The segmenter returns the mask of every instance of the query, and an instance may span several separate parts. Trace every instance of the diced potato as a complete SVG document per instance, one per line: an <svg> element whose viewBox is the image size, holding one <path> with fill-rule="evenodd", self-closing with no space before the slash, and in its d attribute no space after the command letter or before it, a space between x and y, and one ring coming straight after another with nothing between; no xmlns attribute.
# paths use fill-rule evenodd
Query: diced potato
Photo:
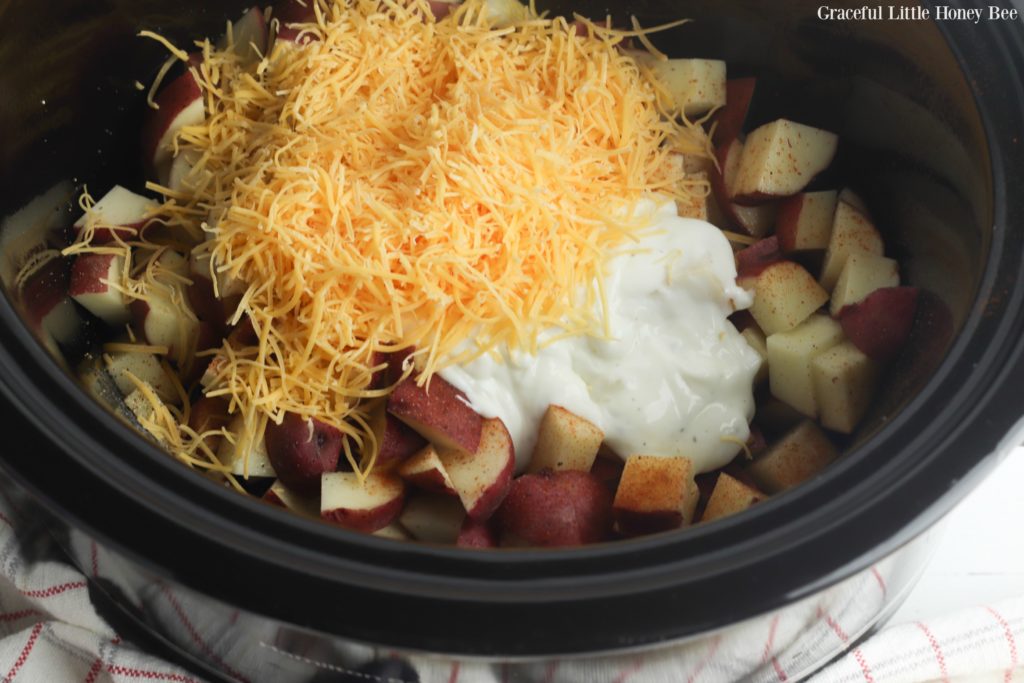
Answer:
<svg viewBox="0 0 1024 683"><path fill-rule="evenodd" d="M383 538L402 541L408 541L412 538L406 530L397 523L392 523L372 533L372 535Z"/></svg>
<svg viewBox="0 0 1024 683"><path fill-rule="evenodd" d="M131 379L130 375L151 385L157 396L165 402L178 403L179 398L173 382L167 375L158 358L152 353L117 352L106 355L106 369L114 381L118 389L126 396L136 390L136 385Z"/></svg>
<svg viewBox="0 0 1024 683"><path fill-rule="evenodd" d="M820 281L821 285L829 291L833 289L850 255L857 252L878 255L884 255L884 244L878 231L867 216L846 201L838 201L829 243L825 254Z"/></svg>
<svg viewBox="0 0 1024 683"><path fill-rule="evenodd" d="M828 301L828 294L802 266L792 261L783 261L769 265L761 272L757 279L754 302L750 309L751 314L767 336L793 329L799 325Z"/></svg>
<svg viewBox="0 0 1024 683"><path fill-rule="evenodd" d="M811 361L819 354L840 343L843 338L842 325L825 315L815 315L793 331L774 334L767 338L767 346L770 388L772 395L787 403L809 417L816 417L818 413L811 370Z"/></svg>
<svg viewBox="0 0 1024 683"><path fill-rule="evenodd" d="M718 107L724 106L726 99L726 62L719 60L697 59L670 59L666 60L651 60L647 65L653 75L665 88L671 96L673 107L682 111L686 117L692 119Z"/></svg>
<svg viewBox="0 0 1024 683"><path fill-rule="evenodd" d="M812 371L821 424L826 428L845 433L851 433L867 411L876 387L879 374L879 365L855 347L852 342L847 341L817 356L812 362Z"/></svg>
<svg viewBox="0 0 1024 683"><path fill-rule="evenodd" d="M845 188L839 193L838 200L839 202L843 202L849 205L870 219L870 213L865 202L859 195L849 188Z"/></svg>
<svg viewBox="0 0 1024 683"><path fill-rule="evenodd" d="M762 360L762 362L754 378L754 382L755 386L760 384L768 378L769 371L768 364L768 356L766 338L763 332L755 326L749 326L740 333L745 339L750 347L758 353Z"/></svg>
<svg viewBox="0 0 1024 683"><path fill-rule="evenodd" d="M484 9L487 19L494 28L502 28L511 26L526 19L528 15L528 8L522 3L515 0L485 0Z"/></svg>
<svg viewBox="0 0 1024 683"><path fill-rule="evenodd" d="M224 464L230 466L232 475L246 477L277 477L268 455L264 439L260 438L246 443L242 443L239 436L242 432L244 425L244 417L237 414L228 426L226 430L234 435L234 443L226 438L222 440L217 452L217 458Z"/></svg>
<svg viewBox="0 0 1024 683"><path fill-rule="evenodd" d="M538 438L528 469L529 472L536 472L542 469L590 471L605 435L596 425L560 406L552 404L547 409L539 427Z"/></svg>
<svg viewBox="0 0 1024 683"><path fill-rule="evenodd" d="M776 232L780 246L784 252L815 250L827 248L830 238L835 210L837 203L837 191L806 192L795 195L781 202L777 218Z"/></svg>
<svg viewBox="0 0 1024 683"><path fill-rule="evenodd" d="M755 129L747 136L733 190L738 203L744 204L752 202L757 203L768 199L791 196L799 192L820 172L827 168L835 155L839 138L833 133L783 119L779 119Z"/></svg>
<svg viewBox="0 0 1024 683"><path fill-rule="evenodd" d="M838 457L838 451L822 430L812 420L805 420L772 446L766 454L749 465L746 470L762 490L768 493L777 493L790 488L812 477Z"/></svg>
<svg viewBox="0 0 1024 683"><path fill-rule="evenodd" d="M860 302L877 289L899 286L899 266L895 260L873 254L861 253L853 253L849 257L840 274L832 293L830 312L836 317L844 306Z"/></svg>
<svg viewBox="0 0 1024 683"><path fill-rule="evenodd" d="M613 503L613 512L619 532L627 534L642 534L675 528L692 522L699 494L695 481L692 461L688 458L633 455L628 458Z"/></svg>
<svg viewBox="0 0 1024 683"><path fill-rule="evenodd" d="M127 408L136 419L138 426L146 429L141 421L153 421L156 412L156 408L150 401L145 392L141 389L136 389L125 397L124 403ZM149 434L162 446L166 447L169 445L154 434ZM155 396L155 390L147 384L143 382L143 386Z"/></svg>
<svg viewBox="0 0 1024 683"><path fill-rule="evenodd" d="M263 500L270 503L308 517L319 518L320 514L320 503L319 496L304 497L297 494L286 487L281 481L277 479L264 495Z"/></svg>
<svg viewBox="0 0 1024 683"><path fill-rule="evenodd" d="M688 174L687 182L692 184L688 185L695 194L690 194L686 200L677 199L676 203L678 216L706 221L708 217L708 203L707 196L700 194L699 188L708 186L708 177L706 172L699 172L697 173Z"/></svg>
<svg viewBox="0 0 1024 683"><path fill-rule="evenodd" d="M722 472L719 476L701 518L703 522L710 521L740 512L765 499L763 494L726 473Z"/></svg>
<svg viewBox="0 0 1024 683"><path fill-rule="evenodd" d="M454 544L462 527L466 514L458 498L439 496L415 496L408 499L398 521L412 536L421 541L444 544Z"/></svg>

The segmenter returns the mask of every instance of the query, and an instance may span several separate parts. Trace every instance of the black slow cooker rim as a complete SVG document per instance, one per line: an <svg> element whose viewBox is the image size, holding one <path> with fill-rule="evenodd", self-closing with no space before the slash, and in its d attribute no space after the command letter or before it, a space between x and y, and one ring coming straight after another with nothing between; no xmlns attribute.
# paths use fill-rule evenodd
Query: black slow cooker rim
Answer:
<svg viewBox="0 0 1024 683"><path fill-rule="evenodd" d="M620 648L629 643L645 643L685 636L766 611L835 582L881 558L924 529L954 504L992 466L1024 411L1024 397L1013 390L1023 371L1024 290L993 298L1004 283L1012 282L1022 258L1019 235L1010 235L1005 226L1024 224L1024 212L1007 204L1006 178L1024 178L1024 163L990 144L996 218L988 265L973 311L938 373L908 406L877 434L813 482L759 506L757 514L742 515L683 533L564 551L506 551L487 553L401 543L355 534L278 512L259 502L242 498L192 474L105 412L49 359L5 299L0 303L2 388L8 403L16 407L40 433L51 433L51 447L76 467L108 504L84 506L22 459L5 458L4 466L61 518L161 575L243 607L251 601L250 586L226 581L227 573L211 572L200 548L220 549L224 565L245 561L256 573L294 578L294 588L278 588L287 594L256 610L273 617L365 640L424 649L483 654L533 655ZM443 604L451 616L484 605L510 614L474 624L471 637L455 641L452 633L425 633L414 618L387 628L371 620L345 623L309 607L324 587L344 588L386 605L432 610ZM996 94L979 92L957 41L976 40L978 27L941 26L973 89L990 142L1020 136L1024 98L1019 81ZM633 601L633 615L620 611L614 624L596 622L561 640L523 630L523 608L588 611L614 600ZM151 517L189 541L202 570L183 562L168 534L138 535L138 525L110 525L110 508ZM1022 32L996 24L986 27L994 40L982 48L1021 68ZM646 616L642 607L682 595L697 596L681 625ZM930 433L915 428L928 420L940 425ZM846 478L863 475L866 468L875 470L847 488ZM757 575L757 592L741 587ZM991 340L983 349L972 348L971 340ZM805 558L807 567L791 567L793 558ZM130 453L131 464L110 454ZM843 538L839 553L833 538Z"/></svg>

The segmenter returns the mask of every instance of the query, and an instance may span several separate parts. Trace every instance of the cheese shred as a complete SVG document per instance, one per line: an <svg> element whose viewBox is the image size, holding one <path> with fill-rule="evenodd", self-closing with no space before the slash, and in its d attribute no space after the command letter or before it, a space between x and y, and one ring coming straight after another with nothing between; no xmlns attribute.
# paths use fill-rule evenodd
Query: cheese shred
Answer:
<svg viewBox="0 0 1024 683"><path fill-rule="evenodd" d="M329 423L346 433L345 457L363 474L376 462L376 444L365 417L367 403L388 393L371 382L387 353L414 347L420 382L446 367L503 344L513 349L537 350L539 331L555 327L567 335L608 336L601 276L606 262L646 226L627 207L646 197L702 198L708 189L687 180L678 153L706 155L708 140L699 126L667 116L658 104L658 90L622 45L634 36L658 56L639 24L623 32L590 22L584 37L562 17L541 17L531 8L512 26L492 27L483 0L469 0L436 22L426 1L319 0L304 45L278 41L257 64L245 64L233 53L201 41L202 61L192 67L207 102L206 123L183 129L175 143L195 161L188 190L164 193L161 229L187 240L203 234L216 288L234 287L242 294L233 318L251 320L256 345L245 347L222 346L206 394L226 397L254 431L290 412ZM168 419L146 421L182 460L224 472L214 458L203 456L202 435L182 432L170 439ZM139 34L160 41L178 61L189 56L157 34ZM263 433L233 435L242 444Z"/></svg>

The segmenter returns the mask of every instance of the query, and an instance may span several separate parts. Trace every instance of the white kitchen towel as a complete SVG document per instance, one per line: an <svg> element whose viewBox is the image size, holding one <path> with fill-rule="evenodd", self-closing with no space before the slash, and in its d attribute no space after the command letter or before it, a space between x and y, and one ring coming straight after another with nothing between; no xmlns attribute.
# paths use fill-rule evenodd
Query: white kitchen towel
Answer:
<svg viewBox="0 0 1024 683"><path fill-rule="evenodd" d="M115 683L166 681L181 683L203 683L200 679L179 668L126 644L97 614L89 598L88 582L81 573L64 563L51 560L29 560L25 554L26 547L31 546L38 532L31 524L17 518L8 505L0 502L0 674L2 683L17 681L31 683ZM27 531L20 536L15 531L16 526Z"/></svg>
<svg viewBox="0 0 1024 683"><path fill-rule="evenodd" d="M0 683L19 681L32 683L169 681L183 683L203 683L198 677L125 643L92 607L86 577L63 562L28 557L40 530L30 520L18 519L12 509L0 501L0 677ZM913 683L929 681L1024 683L1024 596L914 623L889 626L810 679L815 683ZM646 654L575 661L507 665L450 662L440 658L417 657L408 662L417 670L420 683L558 683L564 681L587 683L708 683L730 680L728 664L733 637L720 637L704 643ZM779 651L778 657L766 654L789 637L786 631L800 626L769 618L763 623L754 623L735 642L767 637L764 662L756 679L769 682L790 680L791 664L800 661L799 652ZM846 646L852 639L843 624L858 623L857 600L838 611L822 613L820 605L814 606L820 636ZM885 563L867 581L884 591ZM382 683L370 674L349 672L370 683ZM851 584L850 591L870 591L870 585ZM258 683L266 680L247 671L243 678ZM191 596L182 593L173 597L184 604ZM344 673L341 667L324 665L333 672Z"/></svg>

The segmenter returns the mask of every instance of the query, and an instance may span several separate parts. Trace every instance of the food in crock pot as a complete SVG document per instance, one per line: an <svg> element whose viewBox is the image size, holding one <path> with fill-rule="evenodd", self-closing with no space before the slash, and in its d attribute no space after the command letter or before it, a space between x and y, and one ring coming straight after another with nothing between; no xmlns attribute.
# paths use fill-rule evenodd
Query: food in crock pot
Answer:
<svg viewBox="0 0 1024 683"><path fill-rule="evenodd" d="M648 37L667 27L612 29L610 23L538 17L520 3L495 0L385 6L369 0L307 4L290 1L248 11L217 44L199 40L191 54L150 33L173 53L158 75L140 147L150 181L142 193L117 186L95 201L86 193L70 245L52 232L16 236L5 251L30 322L51 346L73 344L84 318L100 322L109 332L78 369L84 385L179 459L216 480L301 514L370 534L471 547L577 545L674 529L740 512L815 475L840 455L832 434L852 434L867 411L881 375L909 336L918 290L905 286L862 199L815 179L833 164L837 135L784 117L751 128L746 121L758 89L755 78L727 79L724 61L665 58Z"/></svg>

